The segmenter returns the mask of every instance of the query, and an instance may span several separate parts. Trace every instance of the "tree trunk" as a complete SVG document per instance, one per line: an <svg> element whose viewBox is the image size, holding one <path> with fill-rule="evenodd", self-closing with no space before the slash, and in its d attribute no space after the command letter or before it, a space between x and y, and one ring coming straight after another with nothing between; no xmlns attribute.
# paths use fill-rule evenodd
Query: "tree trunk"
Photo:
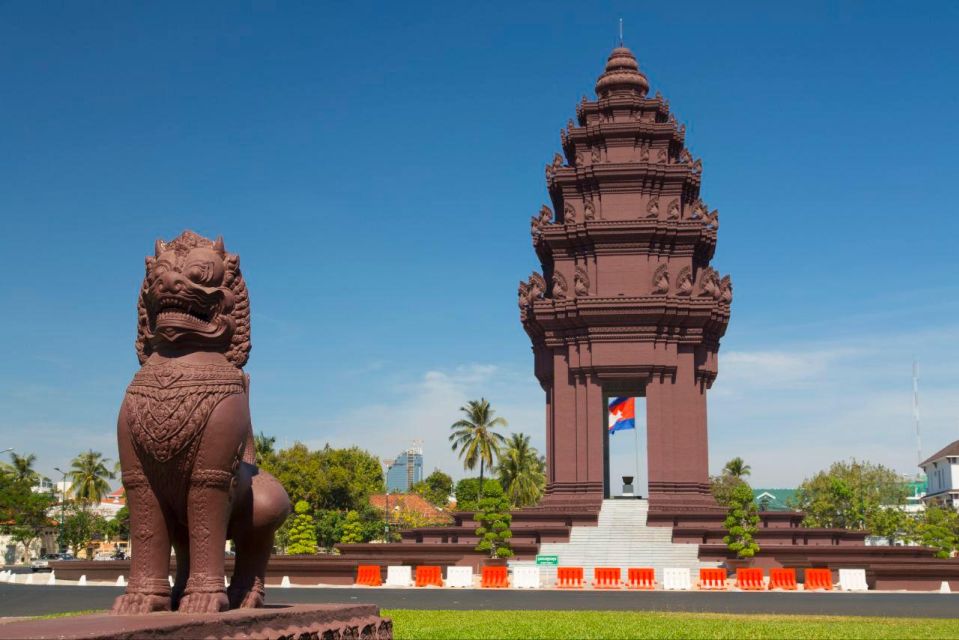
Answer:
<svg viewBox="0 0 959 640"><path fill-rule="evenodd" d="M478 503L482 500L483 496L483 487L484 465L484 461L481 456L480 463L479 485L478 494ZM479 507L479 504L476 505Z"/></svg>

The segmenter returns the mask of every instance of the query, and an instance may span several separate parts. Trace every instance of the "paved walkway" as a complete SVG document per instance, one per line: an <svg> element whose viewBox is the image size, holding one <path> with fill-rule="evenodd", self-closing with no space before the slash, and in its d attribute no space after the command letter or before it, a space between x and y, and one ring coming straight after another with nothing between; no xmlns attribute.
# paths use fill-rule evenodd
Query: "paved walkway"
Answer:
<svg viewBox="0 0 959 640"><path fill-rule="evenodd" d="M427 609L566 610L615 610L870 616L953 618L959 610L959 594L879 592L865 593L788 593L629 592L489 590L344 588L268 588L268 603L374 603L383 608ZM114 598L122 592L121 588L106 586L41 586L0 584L0 616L27 616L69 611L109 608Z"/></svg>

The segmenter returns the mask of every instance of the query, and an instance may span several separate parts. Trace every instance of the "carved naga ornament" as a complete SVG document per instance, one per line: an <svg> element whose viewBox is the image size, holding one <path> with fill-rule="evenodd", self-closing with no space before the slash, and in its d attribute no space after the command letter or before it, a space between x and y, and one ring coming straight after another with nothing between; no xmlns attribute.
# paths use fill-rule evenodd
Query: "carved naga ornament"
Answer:
<svg viewBox="0 0 959 640"><path fill-rule="evenodd" d="M194 613L222 611L231 607L257 607L263 605L265 573L275 531L289 514L289 498L275 478L257 468L249 410L249 382L242 370L250 352L250 315L247 289L239 267L239 256L227 252L221 238L213 242L188 230L169 243L157 241L154 254L146 259L146 272L138 302L138 333L135 347L141 366L127 390L118 419L118 441L123 481L131 516L132 547L130 578L125 594L115 600L114 613L129 614L176 609ZM224 586L223 550L228 537L235 541L237 558L229 592ZM167 577L171 545L181 559L172 590Z"/></svg>
<svg viewBox="0 0 959 640"><path fill-rule="evenodd" d="M652 291L653 295L664 295L668 293L670 288L669 281L669 275L666 264L661 265L655 270L652 281Z"/></svg>

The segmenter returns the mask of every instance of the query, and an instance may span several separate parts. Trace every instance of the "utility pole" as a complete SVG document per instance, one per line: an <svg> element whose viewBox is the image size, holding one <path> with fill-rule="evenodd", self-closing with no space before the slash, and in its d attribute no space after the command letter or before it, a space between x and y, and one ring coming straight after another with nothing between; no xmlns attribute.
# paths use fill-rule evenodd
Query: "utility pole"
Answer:
<svg viewBox="0 0 959 640"><path fill-rule="evenodd" d="M66 483L65 479L67 474L58 467L55 467L54 470L62 474L60 509L60 516L58 542L59 553L64 553L64 515L65 497Z"/></svg>

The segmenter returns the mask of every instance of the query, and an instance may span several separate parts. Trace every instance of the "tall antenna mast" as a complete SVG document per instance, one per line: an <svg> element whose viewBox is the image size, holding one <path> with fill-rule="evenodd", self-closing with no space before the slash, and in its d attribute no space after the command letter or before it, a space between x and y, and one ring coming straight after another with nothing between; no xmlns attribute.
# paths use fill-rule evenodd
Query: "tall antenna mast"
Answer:
<svg viewBox="0 0 959 640"><path fill-rule="evenodd" d="M621 17L619 20L619 46L623 47L623 20Z"/></svg>
<svg viewBox="0 0 959 640"><path fill-rule="evenodd" d="M914 357L912 370L913 376L913 410L916 434L917 448L917 465L922 462L920 427L919 394L918 383L918 364Z"/></svg>

